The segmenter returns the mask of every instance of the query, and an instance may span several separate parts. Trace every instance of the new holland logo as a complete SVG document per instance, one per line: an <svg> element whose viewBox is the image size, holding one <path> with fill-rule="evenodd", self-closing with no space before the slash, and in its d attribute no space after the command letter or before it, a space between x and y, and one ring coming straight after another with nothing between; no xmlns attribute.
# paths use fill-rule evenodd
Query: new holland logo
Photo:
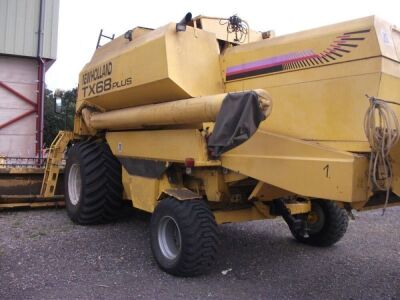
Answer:
<svg viewBox="0 0 400 300"><path fill-rule="evenodd" d="M84 98L102 93L113 89L117 89L128 85L132 85L133 81L132 77L129 77L122 80L116 81L112 81L112 75L113 69L112 62L109 62L102 65L92 69L90 71L83 73L82 78L82 88Z"/></svg>

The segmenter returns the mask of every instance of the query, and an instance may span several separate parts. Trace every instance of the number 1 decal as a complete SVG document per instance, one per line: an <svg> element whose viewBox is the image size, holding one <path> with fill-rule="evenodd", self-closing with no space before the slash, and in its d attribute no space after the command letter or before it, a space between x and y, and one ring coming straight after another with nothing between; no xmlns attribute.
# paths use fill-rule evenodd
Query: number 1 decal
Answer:
<svg viewBox="0 0 400 300"><path fill-rule="evenodd" d="M329 164L328 164L322 169L326 171L326 177L329 178Z"/></svg>

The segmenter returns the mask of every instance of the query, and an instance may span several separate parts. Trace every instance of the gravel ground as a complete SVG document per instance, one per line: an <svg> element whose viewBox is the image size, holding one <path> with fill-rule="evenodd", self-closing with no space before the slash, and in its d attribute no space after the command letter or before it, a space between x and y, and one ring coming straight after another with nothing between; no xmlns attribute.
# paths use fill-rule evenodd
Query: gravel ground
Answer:
<svg viewBox="0 0 400 300"><path fill-rule="evenodd" d="M347 234L337 245L329 248L314 248L297 243L292 239L285 223L280 220L251 222L238 224L228 224L220 226L222 243L218 262L210 274L195 278L176 278L160 271L153 260L149 245L149 216L132 213L114 224L84 227L73 224L66 215L65 209L58 209L0 212L0 299L221 299L400 299L400 207L388 209L382 218L380 210L357 214L355 222L351 222ZM221 272L230 269L225 276Z"/></svg>

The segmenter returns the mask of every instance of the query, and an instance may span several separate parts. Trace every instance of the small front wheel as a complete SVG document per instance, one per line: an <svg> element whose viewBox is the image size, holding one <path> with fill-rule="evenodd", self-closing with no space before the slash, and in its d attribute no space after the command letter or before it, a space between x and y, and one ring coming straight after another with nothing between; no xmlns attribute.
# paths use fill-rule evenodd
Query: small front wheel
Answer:
<svg viewBox="0 0 400 300"><path fill-rule="evenodd" d="M299 216L297 217L303 217L305 228L297 229L289 227L294 237L300 242L314 246L325 247L333 245L343 237L348 227L348 217L346 211L342 208L338 207L336 203L332 201L322 200L314 200L312 203L312 210L307 215Z"/></svg>
<svg viewBox="0 0 400 300"><path fill-rule="evenodd" d="M168 197L160 202L153 213L151 221L151 248L156 261L161 269L172 275L181 276L195 276L205 273L210 270L215 261L219 244L218 229L213 215L206 203L202 199L192 200L180 201L172 197Z"/></svg>

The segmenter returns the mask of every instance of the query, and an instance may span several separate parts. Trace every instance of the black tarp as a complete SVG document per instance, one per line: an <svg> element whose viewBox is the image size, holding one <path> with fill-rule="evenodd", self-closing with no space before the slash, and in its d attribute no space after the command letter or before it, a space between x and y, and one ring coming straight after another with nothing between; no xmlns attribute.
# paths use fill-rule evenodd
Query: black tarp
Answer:
<svg viewBox="0 0 400 300"><path fill-rule="evenodd" d="M221 109L217 116L216 122L212 133L208 139L208 147L212 156L217 158L223 153L243 143L253 135L257 129L261 121L265 120L265 116L260 107L257 92L249 91L251 92L241 92L228 94L223 101Z"/></svg>

